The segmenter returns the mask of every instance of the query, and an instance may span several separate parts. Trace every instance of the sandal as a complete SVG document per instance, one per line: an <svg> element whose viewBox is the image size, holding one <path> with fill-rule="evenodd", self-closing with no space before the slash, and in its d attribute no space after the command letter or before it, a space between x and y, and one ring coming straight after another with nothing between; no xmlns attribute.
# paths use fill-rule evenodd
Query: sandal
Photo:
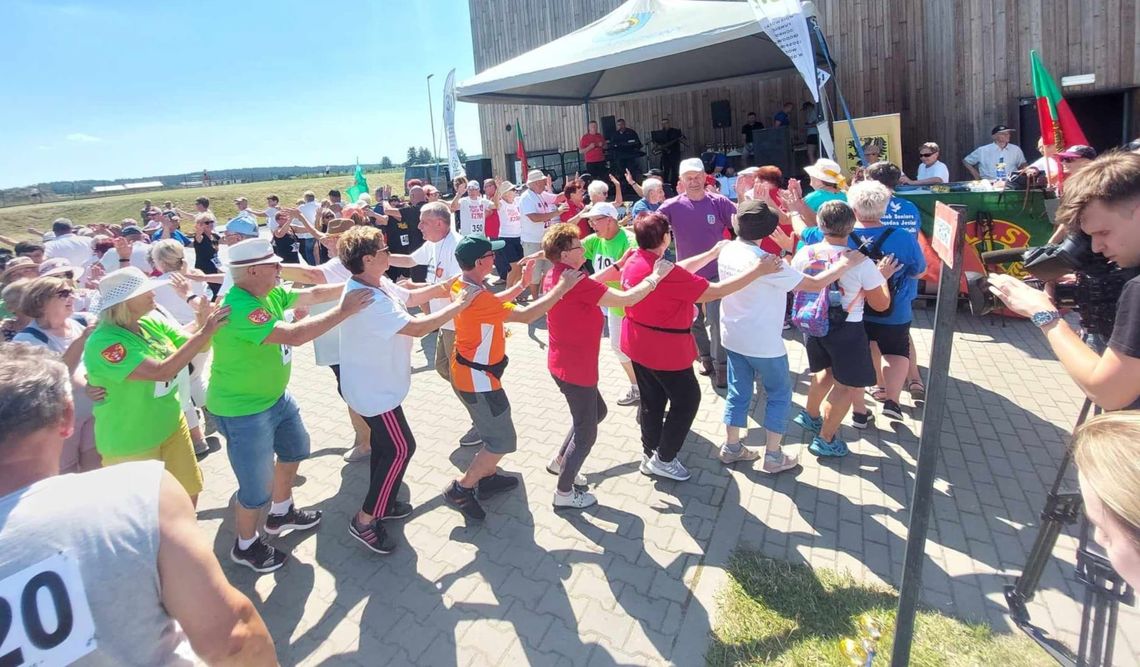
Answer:
<svg viewBox="0 0 1140 667"><path fill-rule="evenodd" d="M878 386L866 387L866 394L876 401L883 402L887 397L885 388Z"/></svg>
<svg viewBox="0 0 1140 667"><path fill-rule="evenodd" d="M913 380L908 383L908 392L914 400L925 400L925 385L919 380Z"/></svg>

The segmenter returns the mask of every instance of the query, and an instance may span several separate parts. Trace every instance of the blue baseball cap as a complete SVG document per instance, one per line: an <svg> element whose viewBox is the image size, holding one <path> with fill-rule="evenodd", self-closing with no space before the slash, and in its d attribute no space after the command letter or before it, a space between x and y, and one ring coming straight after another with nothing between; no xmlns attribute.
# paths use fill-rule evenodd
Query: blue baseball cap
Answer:
<svg viewBox="0 0 1140 667"><path fill-rule="evenodd" d="M257 237L259 233L257 225L255 222L244 216L239 216L229 220L221 231L226 234L237 234L250 237Z"/></svg>

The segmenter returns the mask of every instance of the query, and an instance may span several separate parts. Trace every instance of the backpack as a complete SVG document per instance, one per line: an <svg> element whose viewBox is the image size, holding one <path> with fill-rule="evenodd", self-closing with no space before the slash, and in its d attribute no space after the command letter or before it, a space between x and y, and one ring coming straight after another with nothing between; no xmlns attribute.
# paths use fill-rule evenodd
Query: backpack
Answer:
<svg viewBox="0 0 1140 667"><path fill-rule="evenodd" d="M865 314L880 317L888 317L892 311L896 301L895 297L900 289L906 274L900 269L887 280L888 287L891 299L885 310L877 310L868 303L864 306ZM871 245L865 252L870 260L877 262L883 258L882 248L887 238L898 228L888 227ZM859 248L864 242L853 231L848 238Z"/></svg>
<svg viewBox="0 0 1140 667"><path fill-rule="evenodd" d="M38 340L46 346L49 342L49 337L41 330L31 323L19 332L30 335ZM85 327L89 324L86 317L80 314L73 314L70 318Z"/></svg>
<svg viewBox="0 0 1140 667"><path fill-rule="evenodd" d="M847 312L841 305L841 294L836 280L819 292L797 291L793 299L791 321L800 331L809 336L822 337L828 334L833 322L838 323L846 320ZM840 258L840 252L829 249L823 249L816 245L805 247L808 262L801 272L809 276L815 276L825 271Z"/></svg>

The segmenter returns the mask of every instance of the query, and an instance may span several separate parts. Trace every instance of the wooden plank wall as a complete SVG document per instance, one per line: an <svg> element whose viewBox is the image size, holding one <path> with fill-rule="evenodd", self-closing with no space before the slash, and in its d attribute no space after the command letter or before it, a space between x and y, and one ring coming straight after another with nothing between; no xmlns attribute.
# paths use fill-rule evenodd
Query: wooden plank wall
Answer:
<svg viewBox="0 0 1140 667"><path fill-rule="evenodd" d="M1064 89L1066 95L1140 87L1140 21L1135 0L815 0L820 19L839 68L839 82L853 116L901 113L904 146L905 172L917 168L917 145L930 139L939 143L954 176L965 176L959 161L976 146L989 141L988 130L996 124L1018 125L1020 97L1033 95L1028 50L1037 49L1054 77L1093 72L1096 84ZM766 124L785 99L800 104L807 96L797 74L789 73L738 84L591 105L591 116L615 115L623 118L646 139L666 115L691 138L690 152L721 139L712 127L710 103L720 99L730 99L735 127L743 124L745 112L755 110ZM470 11L477 72L527 51L600 18L621 4L621 0L573 0L556 4L547 0L470 0ZM513 105L480 105L480 120L484 154L493 158L496 174L506 174L505 154L514 152L514 134L505 128L519 118L530 148L572 150L586 125L583 107L537 107ZM1140 131L1140 98L1137 94L1132 114L1134 131Z"/></svg>

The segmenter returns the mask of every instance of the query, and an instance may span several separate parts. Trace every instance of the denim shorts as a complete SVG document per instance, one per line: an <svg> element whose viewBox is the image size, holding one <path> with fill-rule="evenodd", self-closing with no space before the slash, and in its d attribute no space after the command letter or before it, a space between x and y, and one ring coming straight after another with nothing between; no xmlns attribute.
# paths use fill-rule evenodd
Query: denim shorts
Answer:
<svg viewBox="0 0 1140 667"><path fill-rule="evenodd" d="M310 451L310 438L304 427L298 406L287 391L276 403L266 410L251 415L236 417L215 416L219 430L227 442L227 454L239 485L237 500L243 508L258 509L270 501L276 459L282 463L294 463L308 458Z"/></svg>

